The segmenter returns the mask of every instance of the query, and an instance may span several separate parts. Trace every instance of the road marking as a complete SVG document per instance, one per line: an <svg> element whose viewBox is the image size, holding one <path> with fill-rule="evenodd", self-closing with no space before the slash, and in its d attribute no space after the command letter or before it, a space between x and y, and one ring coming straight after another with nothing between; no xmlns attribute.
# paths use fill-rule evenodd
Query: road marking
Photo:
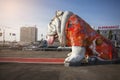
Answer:
<svg viewBox="0 0 120 80"><path fill-rule="evenodd" d="M0 62L10 62L23 63L36 63L49 64L64 64L64 58L21 58L17 57L19 58L9 57L2 57L1 59L0 57Z"/></svg>

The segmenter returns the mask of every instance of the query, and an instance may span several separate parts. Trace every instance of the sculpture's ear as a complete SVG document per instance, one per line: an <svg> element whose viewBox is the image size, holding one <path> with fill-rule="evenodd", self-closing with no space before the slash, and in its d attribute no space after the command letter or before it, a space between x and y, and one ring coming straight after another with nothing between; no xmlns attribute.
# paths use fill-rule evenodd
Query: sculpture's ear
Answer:
<svg viewBox="0 0 120 80"><path fill-rule="evenodd" d="M61 16L64 12L59 10L56 11L56 16Z"/></svg>
<svg viewBox="0 0 120 80"><path fill-rule="evenodd" d="M48 35L55 35L56 33L56 29L54 25L53 25L51 21L48 25Z"/></svg>
<svg viewBox="0 0 120 80"><path fill-rule="evenodd" d="M71 15L73 15L73 13L69 11L65 11L62 17L61 24L61 35L63 35L67 34L65 32L65 27L68 20ZM61 39L65 40L65 37L64 35L64 38Z"/></svg>
<svg viewBox="0 0 120 80"><path fill-rule="evenodd" d="M61 32L61 23L60 18L59 20L56 16L55 22L57 33L60 34Z"/></svg>

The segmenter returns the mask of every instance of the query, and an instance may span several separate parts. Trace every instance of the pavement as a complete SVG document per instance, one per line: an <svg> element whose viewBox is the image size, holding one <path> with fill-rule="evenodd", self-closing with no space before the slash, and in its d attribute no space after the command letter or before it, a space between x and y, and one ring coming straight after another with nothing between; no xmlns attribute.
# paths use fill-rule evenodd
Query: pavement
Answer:
<svg viewBox="0 0 120 80"><path fill-rule="evenodd" d="M67 54L71 51L30 51L32 50L28 51L15 50L11 50L7 49L9 50L0 50L0 57L4 57L2 58L7 57L13 57L17 58L15 57L24 58L63 58L67 57Z"/></svg>
<svg viewBox="0 0 120 80"><path fill-rule="evenodd" d="M0 62L0 80L91 80L120 80L120 75L119 77L120 69L120 64L113 64L95 65L88 65L73 67L66 67L62 64L51 64L33 63L27 63L9 62ZM11 58L9 57L16 58L65 58L70 51L29 51L11 50L1 50L0 53L0 58Z"/></svg>
<svg viewBox="0 0 120 80"><path fill-rule="evenodd" d="M71 67L66 67L62 65L54 65L33 63L32 64L30 63L25 64L27 63L0 63L0 80L120 80L120 74L119 76L120 70L120 64L116 64L102 65L87 66Z"/></svg>

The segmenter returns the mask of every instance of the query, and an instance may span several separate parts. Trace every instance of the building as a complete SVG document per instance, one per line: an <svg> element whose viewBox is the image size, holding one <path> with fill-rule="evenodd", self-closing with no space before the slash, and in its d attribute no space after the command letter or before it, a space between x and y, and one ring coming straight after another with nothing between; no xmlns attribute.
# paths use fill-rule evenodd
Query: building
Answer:
<svg viewBox="0 0 120 80"><path fill-rule="evenodd" d="M100 31L100 35L101 34L105 37L109 39L110 33L110 31L112 36L110 40L114 43L112 44L115 44L115 46L120 46L120 26L118 25L114 25L116 26L99 26L98 29L95 29Z"/></svg>
<svg viewBox="0 0 120 80"><path fill-rule="evenodd" d="M26 43L28 43L37 41L37 28L35 27L21 27L20 32L20 41Z"/></svg>

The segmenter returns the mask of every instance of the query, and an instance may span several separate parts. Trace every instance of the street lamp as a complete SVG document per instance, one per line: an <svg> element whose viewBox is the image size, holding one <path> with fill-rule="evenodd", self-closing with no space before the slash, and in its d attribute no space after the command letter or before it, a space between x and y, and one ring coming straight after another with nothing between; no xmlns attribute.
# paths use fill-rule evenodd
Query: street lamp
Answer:
<svg viewBox="0 0 120 80"><path fill-rule="evenodd" d="M0 29L0 38L2 36L1 27Z"/></svg>
<svg viewBox="0 0 120 80"><path fill-rule="evenodd" d="M1 30L2 28L1 36L3 36L3 41L2 42L4 48L5 42L5 34L6 28L10 28L9 27L3 26L2 26Z"/></svg>
<svg viewBox="0 0 120 80"><path fill-rule="evenodd" d="M2 40L3 47L5 43L5 26L1 26L3 27L1 28L0 29L1 33L0 31L0 36L4 37L3 38L3 42ZM1 31L1 29L2 29L2 30Z"/></svg>

